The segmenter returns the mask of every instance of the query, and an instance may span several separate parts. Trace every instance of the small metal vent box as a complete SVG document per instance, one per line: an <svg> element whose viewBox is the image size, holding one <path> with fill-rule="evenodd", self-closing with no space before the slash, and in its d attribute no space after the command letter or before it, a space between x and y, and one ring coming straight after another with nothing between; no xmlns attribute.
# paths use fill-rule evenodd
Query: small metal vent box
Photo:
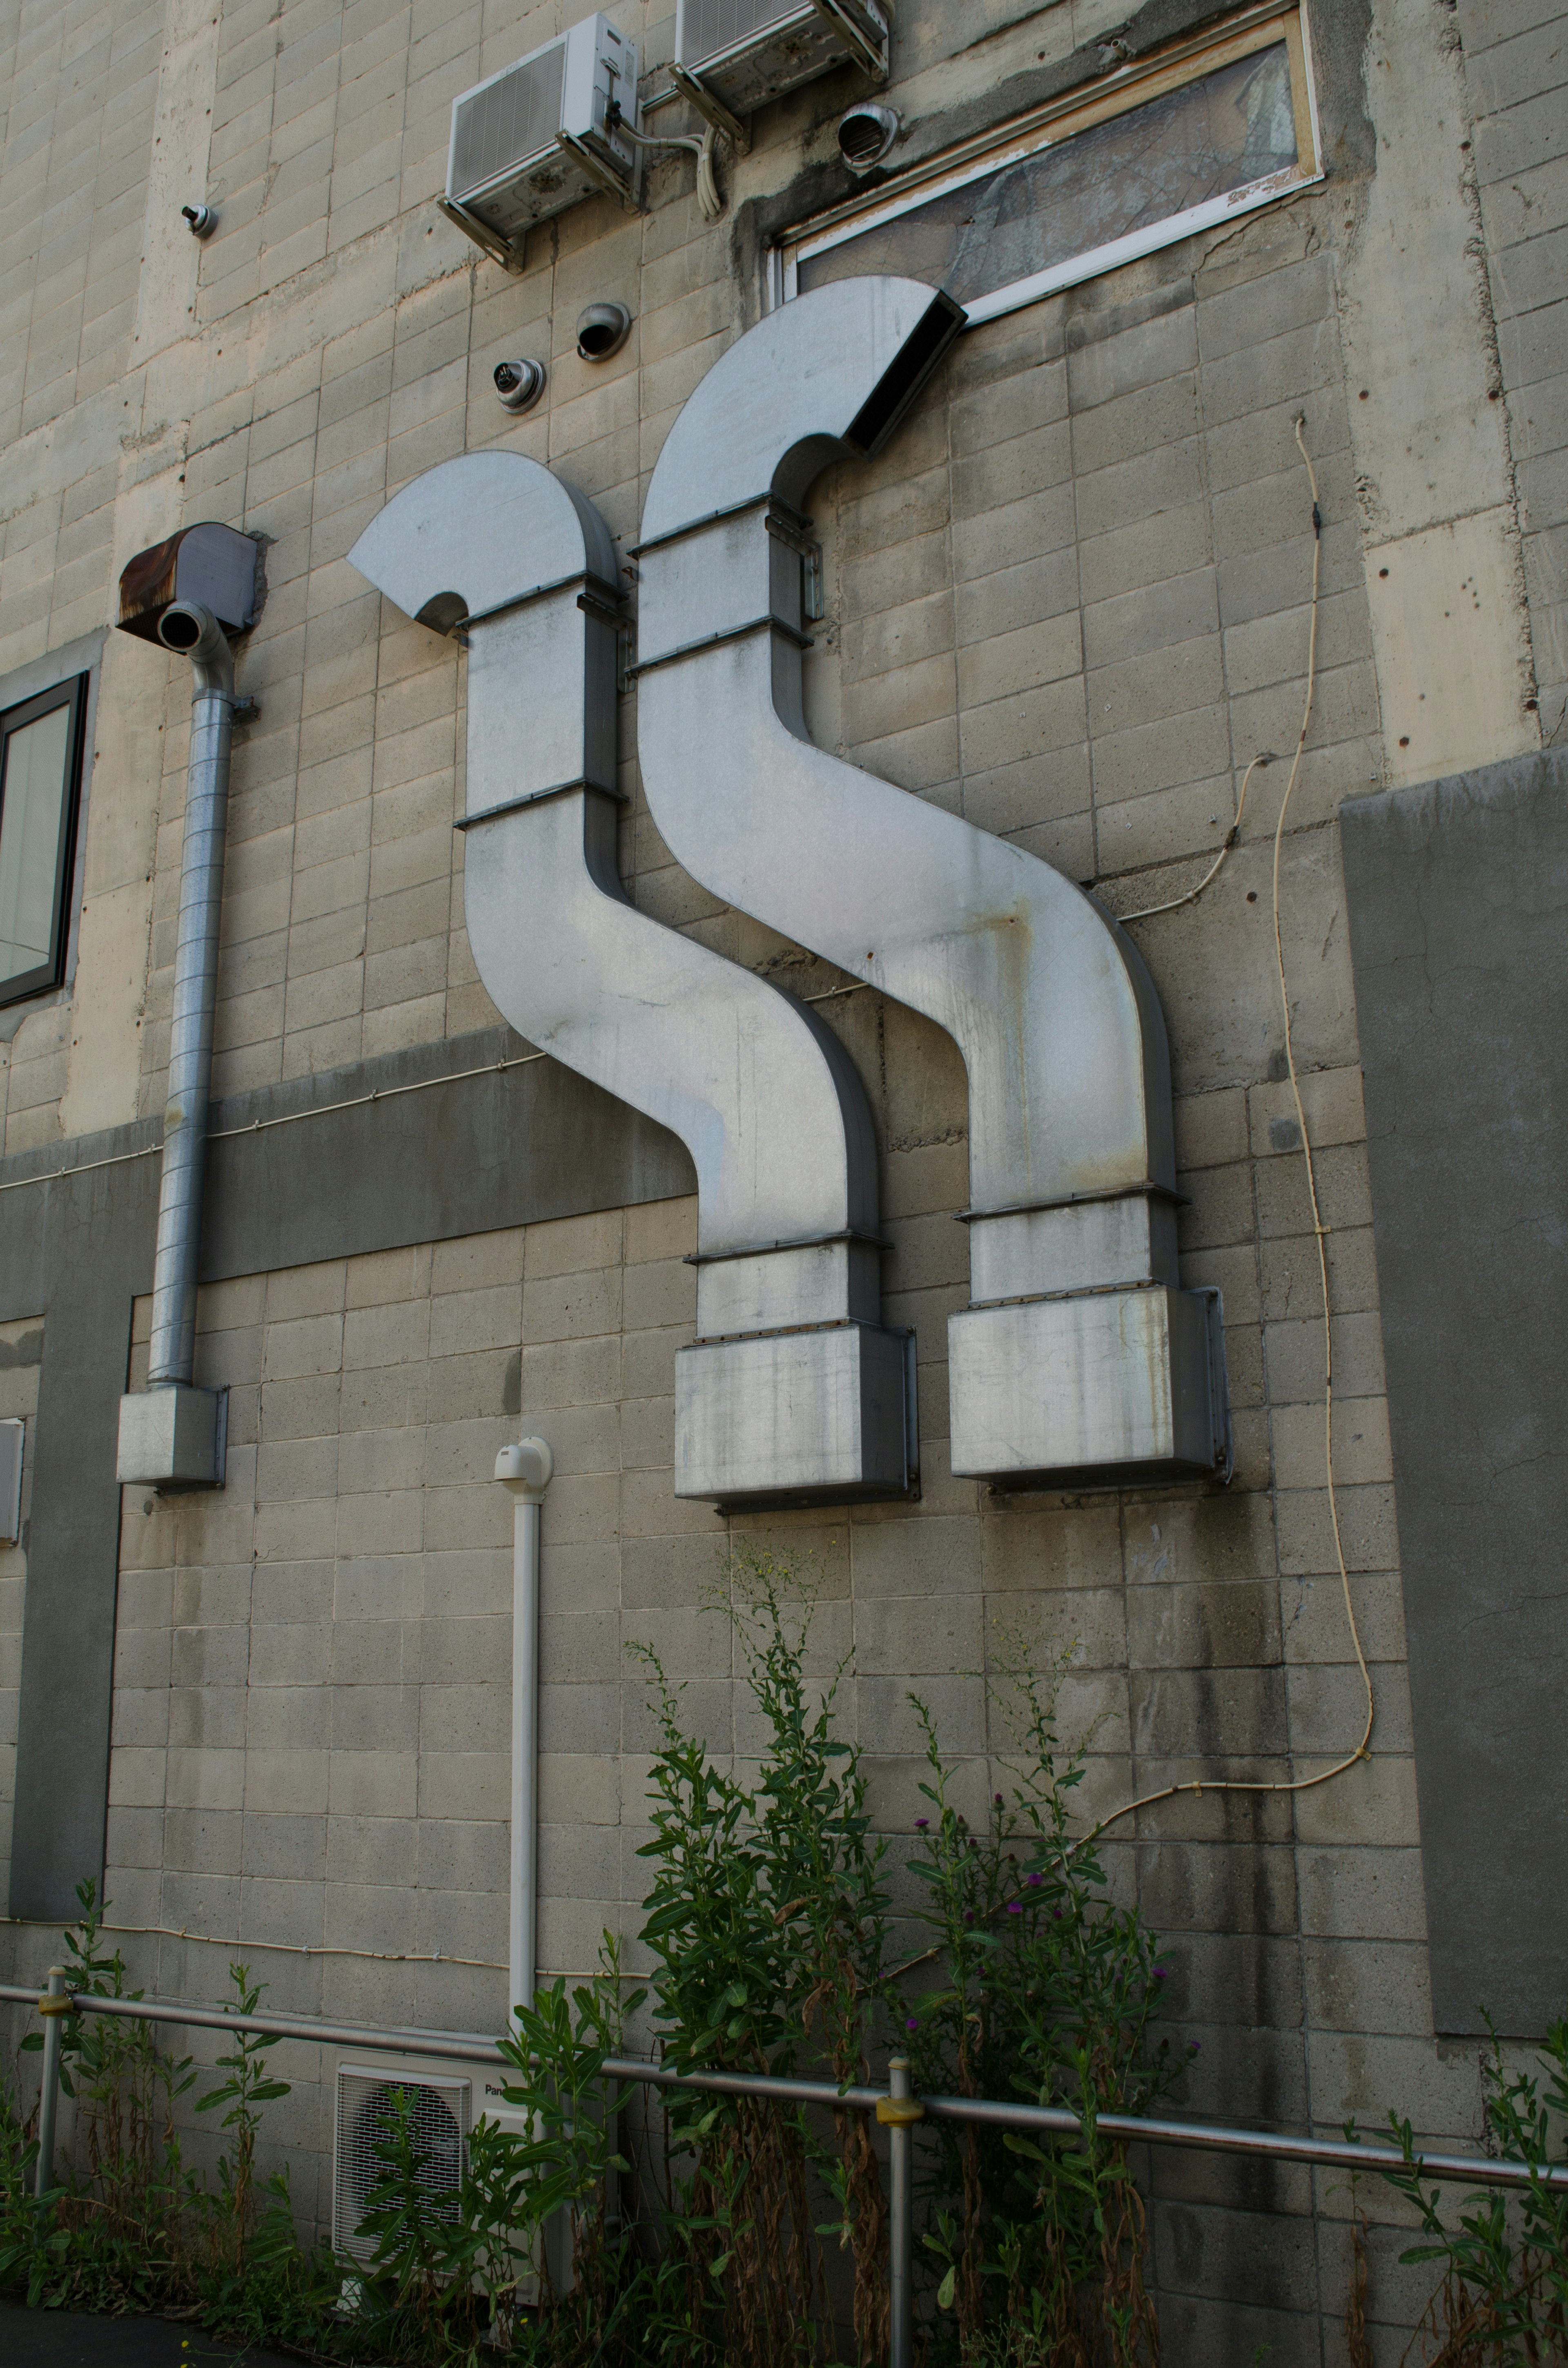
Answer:
<svg viewBox="0 0 1568 2368"><path fill-rule="evenodd" d="M874 0L677 0L676 64L737 117L849 62L860 65L880 82L887 73L888 22Z"/></svg>
<svg viewBox="0 0 1568 2368"><path fill-rule="evenodd" d="M334 2250L368 2264L375 2253L375 2238L359 2228L372 2192L385 2171L381 2148L396 2128L395 2089L406 2095L421 2187L431 2196L436 2217L457 2223L472 2122L472 2082L460 2073L421 2061L387 2056L377 2059L341 2059L337 2064L333 2228Z"/></svg>
<svg viewBox="0 0 1568 2368"><path fill-rule="evenodd" d="M448 210L486 249L520 249L528 228L605 189L631 203L636 195L638 151L621 126L636 131L638 50L601 12L459 97L453 104L446 200Z"/></svg>

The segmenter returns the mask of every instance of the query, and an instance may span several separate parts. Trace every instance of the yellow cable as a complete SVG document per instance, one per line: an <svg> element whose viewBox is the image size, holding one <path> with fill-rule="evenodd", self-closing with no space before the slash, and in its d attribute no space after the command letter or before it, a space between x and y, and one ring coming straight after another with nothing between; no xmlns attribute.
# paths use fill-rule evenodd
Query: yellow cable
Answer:
<svg viewBox="0 0 1568 2368"><path fill-rule="evenodd" d="M1274 834L1272 876L1273 925L1288 1072L1300 1131L1320 1271L1324 1328L1324 1458L1329 1509L1349 1633L1366 1695L1366 1718L1361 1740L1349 1755L1315 1775L1290 1781L1188 1780L1131 1801L1096 1822L1087 1839L1138 1810L1187 1793L1295 1793L1327 1782L1367 1757L1374 1719L1373 1689L1358 1628L1339 1522L1332 1443L1333 1387L1330 1292L1325 1245L1328 1231L1322 1221L1313 1159L1293 1051L1292 1025L1280 928L1280 860L1284 825L1300 769L1312 710L1315 684L1321 550L1321 522L1316 478L1303 437L1304 418L1297 417L1295 434L1311 485L1314 531L1308 664L1304 711L1292 763Z"/></svg>
<svg viewBox="0 0 1568 2368"><path fill-rule="evenodd" d="M1176 910L1199 898L1218 873L1239 837L1244 817L1247 789L1254 771L1274 761L1270 751L1256 755L1245 769L1237 799L1233 824L1214 862L1195 886L1182 895L1162 904L1113 916L1121 924Z"/></svg>

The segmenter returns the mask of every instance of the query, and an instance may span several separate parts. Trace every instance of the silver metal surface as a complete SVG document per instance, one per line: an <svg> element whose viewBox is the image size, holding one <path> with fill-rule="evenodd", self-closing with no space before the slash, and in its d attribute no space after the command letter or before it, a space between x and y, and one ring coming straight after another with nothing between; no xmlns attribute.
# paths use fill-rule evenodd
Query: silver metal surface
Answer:
<svg viewBox="0 0 1568 2368"><path fill-rule="evenodd" d="M895 2122L889 2126L890 2362L892 2368L910 2368L912 2355L913 2309L913 2130L909 2123ZM888 2063L890 2099L905 2103L912 2096L909 2059L896 2056Z"/></svg>
<svg viewBox="0 0 1568 2368"><path fill-rule="evenodd" d="M44 2012L42 2058L39 2108L38 2148L35 2169L35 2196L41 2200L53 2185L53 2168L60 2085L62 2015L57 2010ZM66 1975L61 1966L50 1967L44 1995L52 2003L66 1996Z"/></svg>
<svg viewBox="0 0 1568 2368"><path fill-rule="evenodd" d="M52 1968L48 1995L69 1997L72 2011L231 2032L243 2030L319 2044L479 2065L506 2062L495 2041L483 2035L344 2025L303 2017L242 2015L181 2001L109 1997L65 1990L63 1970ZM1101 2112L1096 2115L1096 2130L1114 2138L1380 2173L1406 2168L1403 2154L1386 2146L1217 2123ZM745 2095L872 2112L892 2089L828 2081L729 2073L685 2073L642 2057L608 2056L599 2068L604 2079L722 2095ZM1074 2137L1082 2132L1082 2119L1069 2109L1010 2100L926 2094L920 2100L926 2117ZM1485 2185L1568 2189L1568 2164L1540 2168L1523 2161L1423 2149L1415 2159L1426 2177ZM37 1988L0 1982L0 2002L38 2008Z"/></svg>
<svg viewBox="0 0 1568 2368"><path fill-rule="evenodd" d="M1211 1472L1224 1461L1225 1420L1210 1377L1214 1302L1206 1295L1156 1285L960 1311L949 1320L952 1471L1005 1483L1057 1476L1063 1482L1116 1472L1125 1476L1189 1475Z"/></svg>
<svg viewBox="0 0 1568 2368"><path fill-rule="evenodd" d="M468 620L468 746L464 889L468 934L479 973L500 1011L529 1042L673 1130L690 1149L699 1184L699 1329L763 1331L869 1314L864 1255L823 1252L826 1240L876 1236L875 1144L863 1089L838 1041L818 1018L770 984L638 911L627 899L617 871L616 552L597 512L536 461L501 450L444 462L403 490L371 523L349 554L352 564L403 611L449 632ZM892 1476L855 1402L852 1431L807 1439L793 1410L785 1420L767 1396L767 1358L733 1381L738 1395L689 1434L705 1441L713 1423L741 1424L753 1442L744 1457L676 1456L676 1494L712 1496L711 1474L745 1464L752 1490L906 1487L903 1453ZM769 1469L772 1439L789 1442L783 1465ZM839 1401L816 1393L824 1421Z"/></svg>
<svg viewBox="0 0 1568 2368"><path fill-rule="evenodd" d="M20 1535L21 1500L26 1424L20 1418L8 1418L0 1422L0 1542L15 1543Z"/></svg>
<svg viewBox="0 0 1568 2368"><path fill-rule="evenodd" d="M846 1500L903 1492L911 1478L906 1399L909 1378L904 1335L863 1323L699 1343L678 1350L676 1360L676 1461L684 1493L739 1505L750 1499Z"/></svg>
<svg viewBox="0 0 1568 2368"><path fill-rule="evenodd" d="M801 562L770 525L766 495L798 511L812 479L832 461L880 449L917 396L961 318L938 292L908 279L864 279L834 283L771 313L727 351L695 390L666 438L647 495L641 545L640 757L649 806L676 859L717 895L938 1022L959 1043L969 1078L971 1245L976 1301L1175 1281L1173 1144L1167 1040L1153 985L1132 943L1090 896L1037 857L812 746L801 703ZM1155 1416L1130 1417L1142 1394L1184 1403L1189 1380L1175 1364L1155 1387L1144 1331L1129 1327L1126 1372L1099 1352L1080 1359L1079 1379L1105 1402L1052 1430L1068 1400L1023 1354L1028 1327L987 1326L960 1339L953 1318L953 1427L968 1459L954 1469L995 1474L1075 1467L1083 1437L1154 1436ZM1015 1349L994 1374L981 1349L1007 1337ZM774 620L774 630L733 634L758 616ZM1084 1317L1085 1336L1101 1339L1104 1317ZM1062 1208L1085 1195L1096 1214ZM1059 1317L1035 1327L1042 1345Z"/></svg>
<svg viewBox="0 0 1568 2368"><path fill-rule="evenodd" d="M177 937L153 1298L149 1383L190 1383L193 1372L197 1288L230 768L233 682L233 656L223 632L210 613L184 602L165 610L158 628L166 646L187 652L194 677ZM193 622L195 640L174 638Z"/></svg>
<svg viewBox="0 0 1568 2368"><path fill-rule="evenodd" d="M172 1382L121 1397L117 1444L117 1480L122 1485L142 1485L175 1490L222 1486L226 1456L227 1393Z"/></svg>
<svg viewBox="0 0 1568 2368"><path fill-rule="evenodd" d="M514 1501L511 1774L510 1782L508 2005L513 2009L533 2004L537 1974L539 1827L539 1624L541 1508L554 1467L552 1450L543 1439L528 1438L502 1449L495 1459L494 1480L508 1490Z"/></svg>

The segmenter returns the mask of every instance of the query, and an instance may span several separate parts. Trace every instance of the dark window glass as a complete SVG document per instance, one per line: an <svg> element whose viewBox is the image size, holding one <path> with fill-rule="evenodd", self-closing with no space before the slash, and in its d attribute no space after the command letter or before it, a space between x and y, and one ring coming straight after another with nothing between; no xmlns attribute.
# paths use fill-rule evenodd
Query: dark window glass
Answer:
<svg viewBox="0 0 1568 2368"><path fill-rule="evenodd" d="M57 985L63 966L85 677L51 690L0 715L0 1003Z"/></svg>
<svg viewBox="0 0 1568 2368"><path fill-rule="evenodd" d="M1280 40L1148 103L1078 131L822 251L799 256L798 291L861 273L905 274L938 285L966 306L1298 165L1289 48Z"/></svg>

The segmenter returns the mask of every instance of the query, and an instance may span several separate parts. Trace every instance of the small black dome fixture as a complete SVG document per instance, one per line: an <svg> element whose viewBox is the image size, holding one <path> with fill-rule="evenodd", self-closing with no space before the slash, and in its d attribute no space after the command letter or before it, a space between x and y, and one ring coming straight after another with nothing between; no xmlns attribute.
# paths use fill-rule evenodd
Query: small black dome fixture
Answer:
<svg viewBox="0 0 1568 2368"><path fill-rule="evenodd" d="M631 325L631 315L627 307L616 302L599 302L587 306L580 316L577 324L577 354L585 361L601 362L610 358L625 342Z"/></svg>
<svg viewBox="0 0 1568 2368"><path fill-rule="evenodd" d="M855 176L864 176L880 166L903 132L903 118L899 111L876 101L867 101L848 110L839 122L836 135L842 159Z"/></svg>
<svg viewBox="0 0 1568 2368"><path fill-rule="evenodd" d="M493 380L497 395L504 406L516 413L527 412L538 403L545 387L547 376L545 365L534 360L523 359L500 362L494 370Z"/></svg>
<svg viewBox="0 0 1568 2368"><path fill-rule="evenodd" d="M182 206L181 212L193 235L199 239L206 239L217 226L216 210L205 204Z"/></svg>

